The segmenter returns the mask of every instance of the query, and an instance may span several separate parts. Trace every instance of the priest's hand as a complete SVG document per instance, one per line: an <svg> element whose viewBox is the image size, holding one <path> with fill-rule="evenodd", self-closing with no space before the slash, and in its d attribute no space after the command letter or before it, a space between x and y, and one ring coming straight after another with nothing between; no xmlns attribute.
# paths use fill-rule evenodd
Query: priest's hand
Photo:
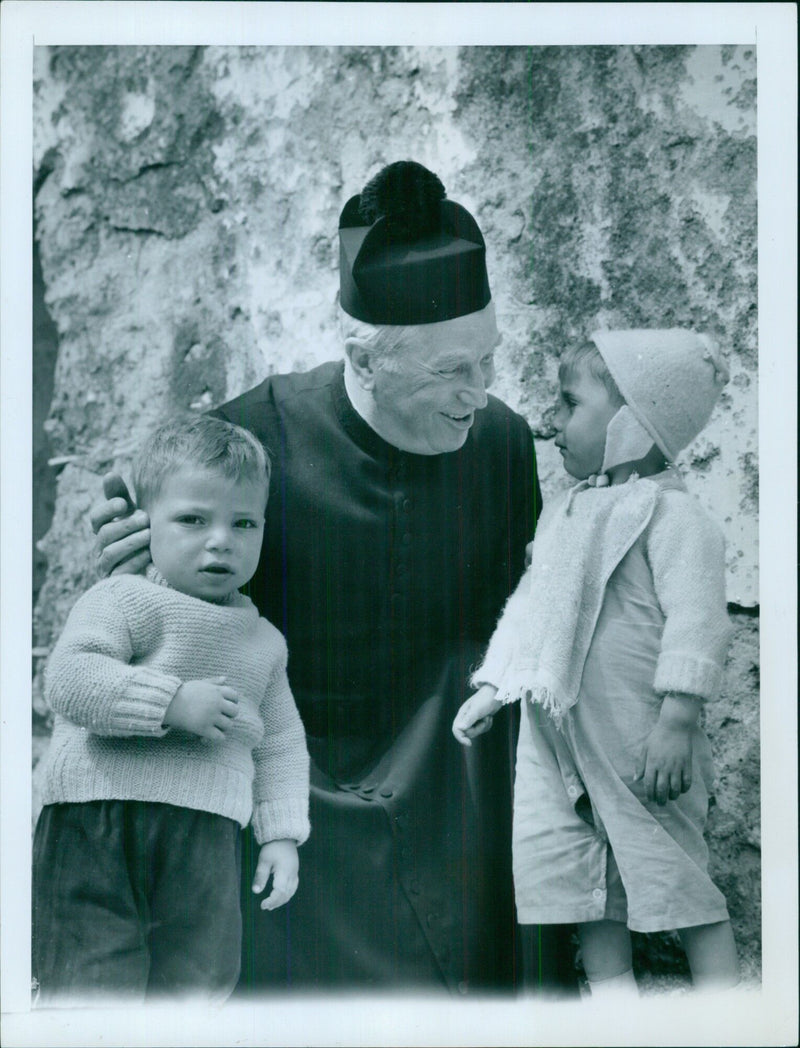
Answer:
<svg viewBox="0 0 800 1048"><path fill-rule="evenodd" d="M144 511L136 509L124 481L118 474L111 473L104 475L103 482L105 499L93 506L90 512L91 526L97 537L96 549L99 574L104 577L112 574L141 573L150 561L149 544L150 540L149 517Z"/></svg>

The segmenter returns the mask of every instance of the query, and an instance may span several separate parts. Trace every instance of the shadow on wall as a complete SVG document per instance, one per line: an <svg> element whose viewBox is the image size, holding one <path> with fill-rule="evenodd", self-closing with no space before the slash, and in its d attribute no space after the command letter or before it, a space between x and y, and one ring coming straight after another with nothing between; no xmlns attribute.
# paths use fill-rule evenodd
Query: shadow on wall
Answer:
<svg viewBox="0 0 800 1048"><path fill-rule="evenodd" d="M45 535L50 526L54 511L56 484L55 470L49 464L51 450L44 423L49 413L54 384L54 373L58 350L57 329L47 310L44 299L44 284L37 241L34 235L33 250L32 301L33 313L32 380L32 445L33 497L32 514L33 568L32 585L34 606L46 574L47 566L46 555L36 548L36 542Z"/></svg>
<svg viewBox="0 0 800 1048"><path fill-rule="evenodd" d="M32 549L32 601L35 608L40 590L46 579L47 557L37 546L37 542L48 532L53 518L56 492L56 470L50 465L51 447L44 425L49 413L53 393L55 368L58 351L57 329L46 308L44 297L44 284L37 241L34 234L33 247L32 299ZM50 734L50 720L42 701L34 699L32 711L32 739L34 767L43 752ZM43 653L33 646L34 693L36 693L36 669Z"/></svg>

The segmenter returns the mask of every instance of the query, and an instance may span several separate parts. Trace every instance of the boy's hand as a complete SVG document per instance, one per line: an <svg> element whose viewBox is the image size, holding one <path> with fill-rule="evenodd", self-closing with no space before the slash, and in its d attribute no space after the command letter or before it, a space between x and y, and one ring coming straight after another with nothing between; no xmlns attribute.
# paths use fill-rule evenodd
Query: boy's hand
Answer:
<svg viewBox="0 0 800 1048"><path fill-rule="evenodd" d="M664 699L659 720L645 741L642 752L634 772L634 781L644 780L645 797L663 806L690 789L692 782L692 737L701 701L690 696L670 695Z"/></svg>
<svg viewBox="0 0 800 1048"><path fill-rule="evenodd" d="M226 685L224 676L207 680L187 681L180 686L166 710L162 723L166 727L178 728L212 741L217 741L223 738L238 714L238 696L234 689Z"/></svg>
<svg viewBox="0 0 800 1048"><path fill-rule="evenodd" d="M141 573L150 561L149 544L150 540L149 517L144 511L136 509L124 481L118 474L110 473L104 476L103 481L105 500L94 505L90 512L91 527L97 536L98 571L101 576L126 573Z"/></svg>
<svg viewBox="0 0 800 1048"><path fill-rule="evenodd" d="M299 858L295 841L288 839L280 839L263 844L260 850L258 863L252 886L252 892L259 894L264 891L271 874L272 878L272 889L268 897L262 900L260 905L262 910L273 910L288 902L297 890L298 885Z"/></svg>
<svg viewBox="0 0 800 1048"><path fill-rule="evenodd" d="M453 733L458 742L465 746L471 746L471 739L491 729L494 715L501 709L503 704L495 699L497 692L496 688L489 684L483 686L462 705L455 718L452 727Z"/></svg>

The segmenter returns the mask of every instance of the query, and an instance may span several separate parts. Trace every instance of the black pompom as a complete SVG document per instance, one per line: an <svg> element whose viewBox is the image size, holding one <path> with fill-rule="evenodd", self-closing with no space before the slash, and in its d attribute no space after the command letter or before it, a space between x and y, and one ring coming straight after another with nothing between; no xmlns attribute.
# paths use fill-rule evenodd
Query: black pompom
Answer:
<svg viewBox="0 0 800 1048"><path fill-rule="evenodd" d="M400 161L383 168L364 188L360 197L360 214L365 224L373 224L378 218L385 217L387 235L390 239L402 241L415 240L438 231L440 223L440 202L447 194L439 178L421 164L411 161Z"/></svg>

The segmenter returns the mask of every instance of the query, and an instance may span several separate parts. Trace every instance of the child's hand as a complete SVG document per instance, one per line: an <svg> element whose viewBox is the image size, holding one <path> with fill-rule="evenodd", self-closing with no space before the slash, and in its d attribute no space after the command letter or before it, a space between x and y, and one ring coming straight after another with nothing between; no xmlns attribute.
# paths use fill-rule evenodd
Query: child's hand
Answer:
<svg viewBox="0 0 800 1048"><path fill-rule="evenodd" d="M178 728L212 741L217 741L223 738L238 714L238 695L234 689L226 685L224 676L205 680L187 681L180 686L167 709L162 722L164 726Z"/></svg>
<svg viewBox="0 0 800 1048"><path fill-rule="evenodd" d="M645 741L634 775L634 781L644 780L645 797L663 806L670 800L674 800L690 789L692 782L692 736L700 705L699 701L690 696L670 695L664 699L659 720Z"/></svg>
<svg viewBox="0 0 800 1048"><path fill-rule="evenodd" d="M496 700L497 689L489 684L483 686L462 705L455 718L452 727L453 733L458 742L465 746L471 746L471 739L491 729L494 714L502 707L502 703Z"/></svg>
<svg viewBox="0 0 800 1048"><path fill-rule="evenodd" d="M299 861L296 842L290 839L282 839L265 843L260 850L258 863L252 886L252 892L259 894L264 890L272 874L272 890L267 898L261 901L261 909L272 910L288 902L297 890L299 879L298 875Z"/></svg>

